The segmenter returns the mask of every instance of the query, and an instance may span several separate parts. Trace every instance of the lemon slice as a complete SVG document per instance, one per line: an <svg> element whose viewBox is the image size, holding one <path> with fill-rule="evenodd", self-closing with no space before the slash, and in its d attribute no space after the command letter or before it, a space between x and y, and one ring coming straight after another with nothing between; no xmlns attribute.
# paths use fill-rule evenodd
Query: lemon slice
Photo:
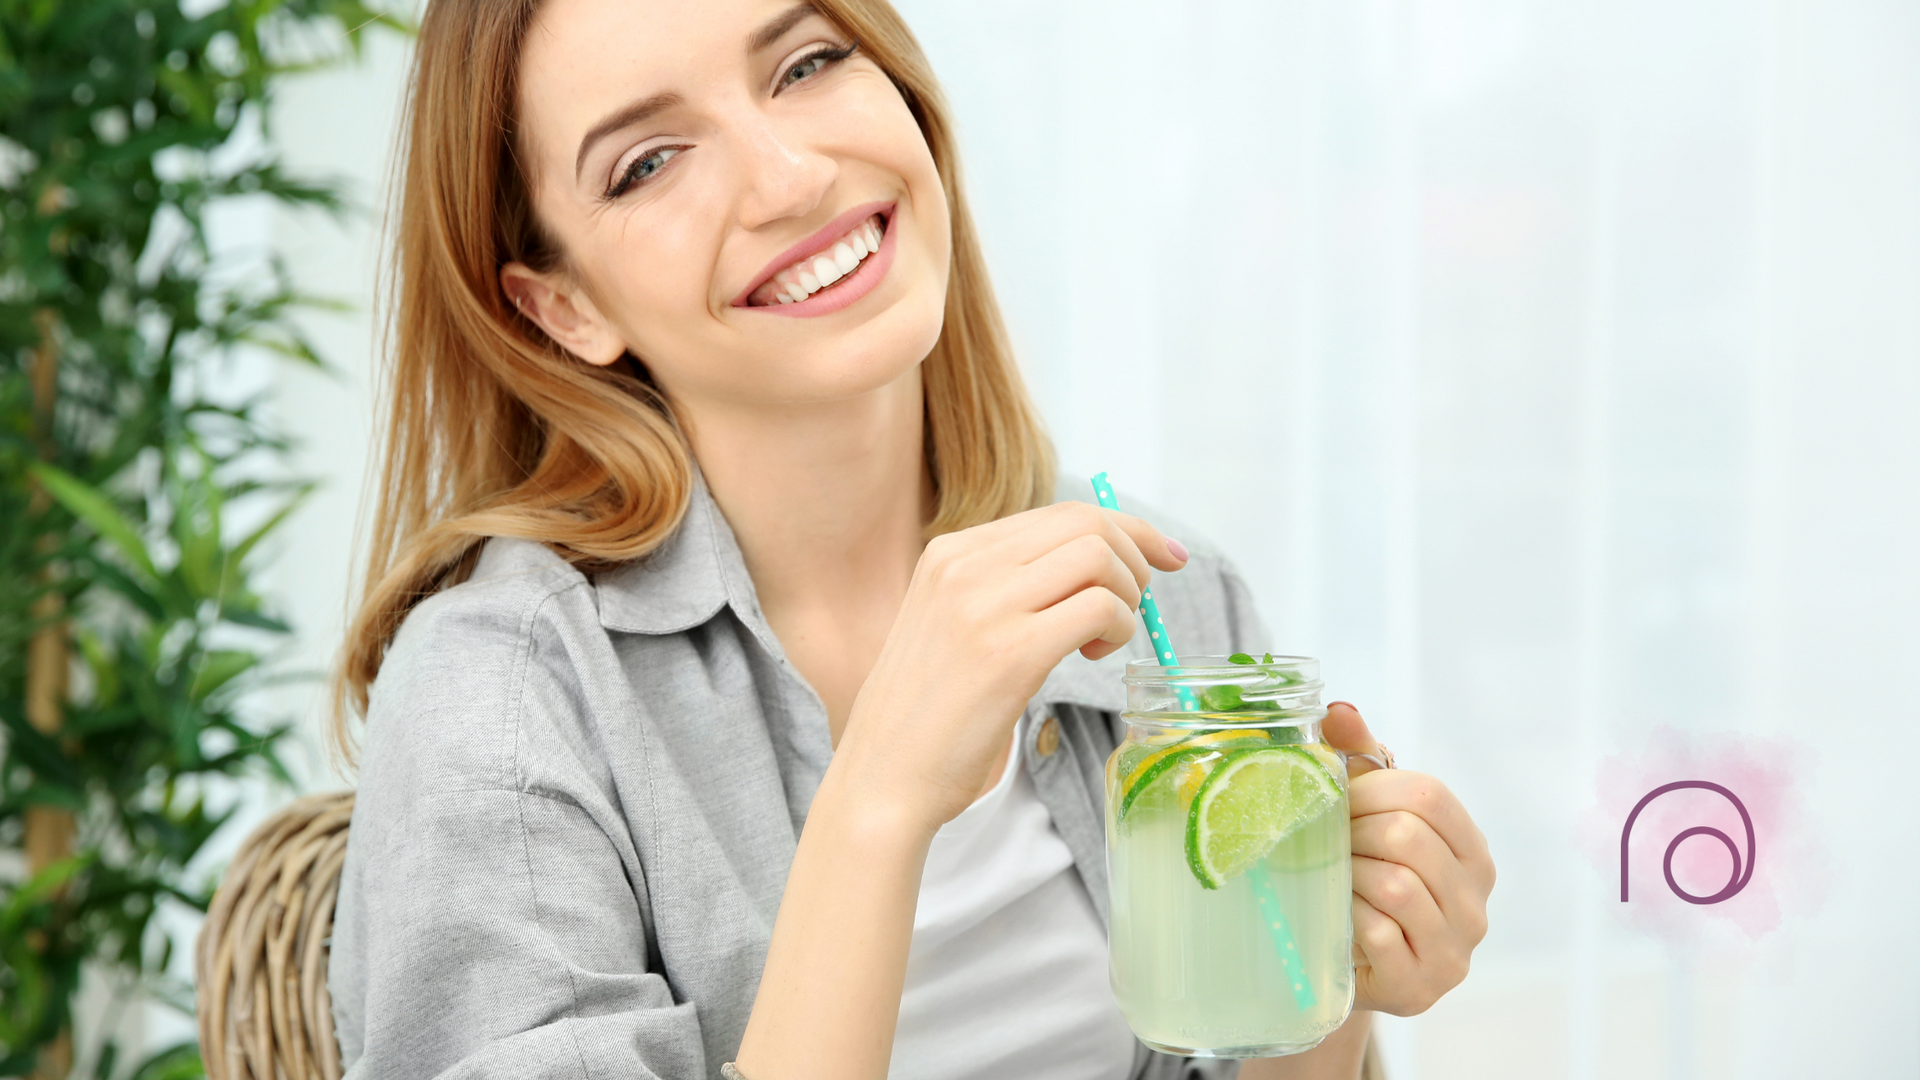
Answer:
<svg viewBox="0 0 1920 1080"><path fill-rule="evenodd" d="M1252 747L1226 751L1201 784L1190 806L1185 850L1190 869L1203 888L1216 889L1248 870L1298 829L1336 807L1343 793L1333 775L1306 749L1293 747Z"/></svg>
<svg viewBox="0 0 1920 1080"><path fill-rule="evenodd" d="M1266 739L1262 731L1219 730L1204 733L1159 747L1129 762L1121 762L1126 770L1121 785L1122 797L1119 815L1123 819L1142 794L1170 771L1180 767L1198 765L1192 758L1233 744ZM1191 787L1184 793L1190 798L1194 791Z"/></svg>

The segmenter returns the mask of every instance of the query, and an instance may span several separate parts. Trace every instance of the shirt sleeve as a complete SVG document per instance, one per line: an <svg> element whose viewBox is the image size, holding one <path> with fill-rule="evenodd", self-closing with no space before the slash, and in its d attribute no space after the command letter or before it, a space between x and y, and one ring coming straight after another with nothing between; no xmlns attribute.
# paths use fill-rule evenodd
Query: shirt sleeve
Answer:
<svg viewBox="0 0 1920 1080"><path fill-rule="evenodd" d="M509 790L474 790L434 794L378 824L356 812L353 826L358 854L349 922L358 939L353 985L336 987L335 1003L359 1015L341 1029L358 1034L357 1045L343 1045L350 1078L651 1078L683 1080L707 1076L698 1019L692 1003L676 1003L664 977L648 971L646 939L636 900L613 844L579 806L544 796Z"/></svg>
<svg viewBox="0 0 1920 1080"><path fill-rule="evenodd" d="M329 986L346 1075L350 1080L707 1080L708 1056L695 1004L677 999L651 942L646 877L616 792L579 735L583 718L607 707L586 695L576 674L581 664L598 662L568 643L564 606L585 603L576 574L517 574L483 588L465 587L422 603L403 628L374 689L329 958Z"/></svg>

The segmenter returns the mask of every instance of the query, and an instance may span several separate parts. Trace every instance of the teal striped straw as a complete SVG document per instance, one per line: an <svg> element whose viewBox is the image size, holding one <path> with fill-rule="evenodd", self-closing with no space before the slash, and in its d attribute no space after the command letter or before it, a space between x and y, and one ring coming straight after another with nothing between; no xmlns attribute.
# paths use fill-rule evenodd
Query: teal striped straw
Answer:
<svg viewBox="0 0 1920 1080"><path fill-rule="evenodd" d="M1282 909L1276 889L1264 864L1256 863L1248 873L1249 882L1287 974L1298 1008L1304 1011L1315 1006L1317 997L1306 975L1296 943ZM1149 640L1161 665L1166 668L1178 668L1178 661L1152 593L1149 588L1143 591L1140 613L1149 634ZM1105 471L1091 477L1098 505L1119 512L1118 502ZM1186 686L1176 685L1183 711L1200 712L1200 703Z"/></svg>

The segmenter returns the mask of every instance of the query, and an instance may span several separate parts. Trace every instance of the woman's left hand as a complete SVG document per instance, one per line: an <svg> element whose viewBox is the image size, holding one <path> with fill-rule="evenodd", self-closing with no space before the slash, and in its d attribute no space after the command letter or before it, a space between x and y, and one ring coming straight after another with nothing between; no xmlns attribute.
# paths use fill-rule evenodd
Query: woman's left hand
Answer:
<svg viewBox="0 0 1920 1080"><path fill-rule="evenodd" d="M1471 953L1487 932L1486 904L1497 877L1485 838L1456 796L1434 776L1398 769L1376 769L1360 757L1349 762L1356 964L1356 1008L1407 1016L1423 1012L1467 976ZM1322 729L1329 744L1350 754L1377 753L1378 744L1353 706L1338 702L1331 705Z"/></svg>

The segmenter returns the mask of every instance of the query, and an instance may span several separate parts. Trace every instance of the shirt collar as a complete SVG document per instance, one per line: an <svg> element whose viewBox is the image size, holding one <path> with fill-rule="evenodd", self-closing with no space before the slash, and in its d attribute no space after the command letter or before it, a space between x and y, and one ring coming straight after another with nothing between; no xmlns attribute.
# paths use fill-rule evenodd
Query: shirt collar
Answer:
<svg viewBox="0 0 1920 1080"><path fill-rule="evenodd" d="M730 602L749 624L760 621L760 610L736 540L707 489L697 465L692 470L693 489L685 517L665 543L649 555L597 576L601 623L610 630L653 635L680 633L706 623Z"/></svg>
<svg viewBox="0 0 1920 1080"><path fill-rule="evenodd" d="M685 518L666 543L645 557L597 576L601 624L609 630L654 635L681 633L705 624L728 605L776 658L785 654L767 625L735 537L711 495L697 466L693 467L693 490ZM1102 660L1090 661L1072 652L1048 674L1036 699L1044 703L1076 704L1117 713L1125 707L1124 671L1127 660L1150 656L1140 633L1127 646Z"/></svg>

